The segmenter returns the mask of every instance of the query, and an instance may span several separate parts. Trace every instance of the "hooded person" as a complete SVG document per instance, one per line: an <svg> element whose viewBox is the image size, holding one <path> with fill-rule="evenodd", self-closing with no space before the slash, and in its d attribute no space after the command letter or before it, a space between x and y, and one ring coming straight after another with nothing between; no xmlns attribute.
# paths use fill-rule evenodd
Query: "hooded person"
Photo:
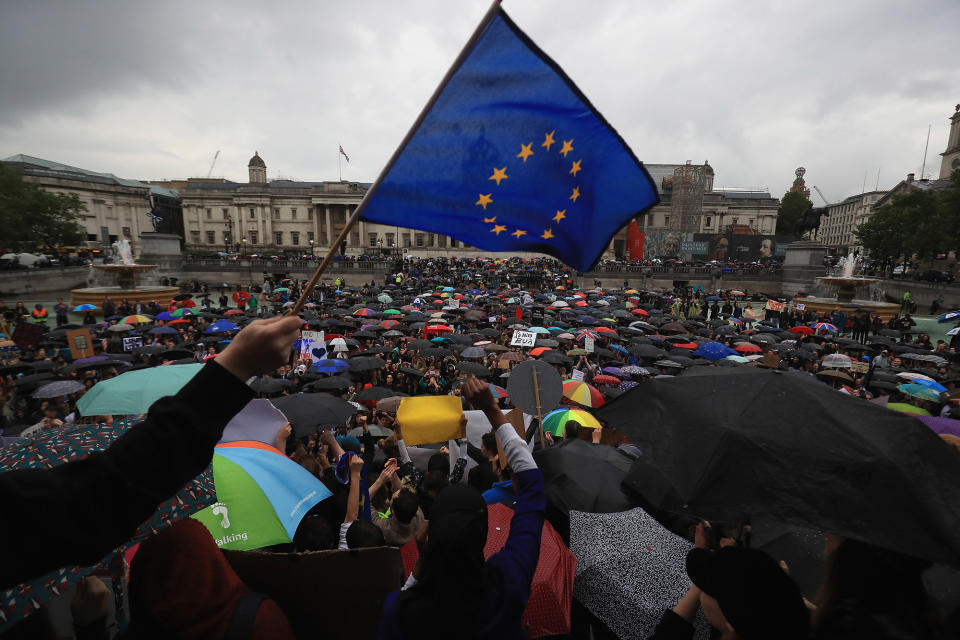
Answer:
<svg viewBox="0 0 960 640"><path fill-rule="evenodd" d="M524 442L499 410L487 385L474 378L464 384L464 394L475 408L483 410L502 444L510 466L514 469L518 490L517 506L511 521L509 537L502 550L484 559L488 528L487 505L478 491L469 485L455 484L440 491L432 507L430 520L417 538L420 554L416 567L401 591L391 593L384 604L378 636L383 639L483 638L518 639L525 637L521 623L537 564L546 503L542 476Z"/></svg>
<svg viewBox="0 0 960 640"><path fill-rule="evenodd" d="M187 518L143 542L133 559L130 572L130 605L131 617L130 638L168 638L208 640L233 637L245 637L251 640L280 640L294 637L286 617L274 601L254 591L242 582L218 548L210 532L198 520Z"/></svg>
<svg viewBox="0 0 960 640"><path fill-rule="evenodd" d="M763 640L774 638L781 640L807 640L810 632L810 616L799 588L781 567L771 557L759 550L725 546L715 551L701 548L692 549L687 555L686 570L693 585L678 605L672 610L665 612L651 640L689 639L693 637L692 621L697 609L702 607L705 616L712 626L719 631L721 640Z"/></svg>

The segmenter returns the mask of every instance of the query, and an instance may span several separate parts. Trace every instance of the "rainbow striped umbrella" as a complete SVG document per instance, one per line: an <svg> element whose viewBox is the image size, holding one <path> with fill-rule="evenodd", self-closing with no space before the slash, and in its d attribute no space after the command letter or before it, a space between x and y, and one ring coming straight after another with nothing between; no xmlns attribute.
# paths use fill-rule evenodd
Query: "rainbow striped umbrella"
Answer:
<svg viewBox="0 0 960 640"><path fill-rule="evenodd" d="M508 397L508 391L502 387L492 384L488 384L488 388L489 387L494 398L498 400L505 397Z"/></svg>
<svg viewBox="0 0 960 640"><path fill-rule="evenodd" d="M205 525L221 549L250 550L291 541L302 518L314 506L333 494L311 473L273 447L258 441L236 441L216 445L212 464L217 502L192 516Z"/></svg>
<svg viewBox="0 0 960 640"><path fill-rule="evenodd" d="M152 318L146 315L140 314L132 314L134 315L129 315L121 319L117 324L135 324L148 323L152 321Z"/></svg>
<svg viewBox="0 0 960 640"><path fill-rule="evenodd" d="M582 381L568 380L563 383L563 396L575 403L588 408L596 408L601 406L605 403L602 394L593 386Z"/></svg>
<svg viewBox="0 0 960 640"><path fill-rule="evenodd" d="M574 420L582 426L589 428L602 428L601 424L591 414L581 409L561 408L548 413L543 419L543 427L544 431L558 437L562 437L566 435L565 424L570 420Z"/></svg>

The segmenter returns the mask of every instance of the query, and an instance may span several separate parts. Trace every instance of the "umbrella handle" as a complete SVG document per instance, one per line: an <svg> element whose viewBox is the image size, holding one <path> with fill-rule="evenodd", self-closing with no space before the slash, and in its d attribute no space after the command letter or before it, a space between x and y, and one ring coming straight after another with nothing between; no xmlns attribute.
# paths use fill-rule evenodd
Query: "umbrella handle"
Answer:
<svg viewBox="0 0 960 640"><path fill-rule="evenodd" d="M538 376L536 367L535 365L532 369L534 393L537 410L539 436L541 445L541 448L545 449L546 447L542 422L542 411L539 390Z"/></svg>

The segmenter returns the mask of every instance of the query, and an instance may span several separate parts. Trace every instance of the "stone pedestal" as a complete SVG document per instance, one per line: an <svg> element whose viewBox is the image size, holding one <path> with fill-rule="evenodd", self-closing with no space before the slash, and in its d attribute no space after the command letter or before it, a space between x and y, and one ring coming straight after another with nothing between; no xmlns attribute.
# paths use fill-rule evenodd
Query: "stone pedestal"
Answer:
<svg viewBox="0 0 960 640"><path fill-rule="evenodd" d="M141 254L138 262L155 265L157 269L150 273L151 284L160 284L164 279L173 285L181 274L183 263L181 247L182 239L179 235L155 232L145 232L140 235Z"/></svg>
<svg viewBox="0 0 960 640"><path fill-rule="evenodd" d="M823 259L828 253L828 248L824 245L814 241L797 241L787 245L782 270L782 295L792 299L800 291L808 292L816 282L816 277L826 276L826 269L823 265Z"/></svg>

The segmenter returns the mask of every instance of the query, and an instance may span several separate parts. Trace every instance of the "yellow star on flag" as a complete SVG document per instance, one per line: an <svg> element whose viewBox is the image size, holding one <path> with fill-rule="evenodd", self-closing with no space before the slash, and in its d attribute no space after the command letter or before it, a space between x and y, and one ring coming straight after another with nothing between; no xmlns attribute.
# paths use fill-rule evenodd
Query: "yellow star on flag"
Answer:
<svg viewBox="0 0 960 640"><path fill-rule="evenodd" d="M546 229L542 235L541 234L541 238L546 239L550 239L554 237L554 234L552 233L552 229Z"/></svg>
<svg viewBox="0 0 960 640"><path fill-rule="evenodd" d="M568 140L564 140L563 145L559 153L566 157L569 152L573 151L573 147L572 145L573 139Z"/></svg>
<svg viewBox="0 0 960 640"><path fill-rule="evenodd" d="M576 202L577 198L580 196L579 187L574 187L572 194L569 199L575 202Z"/></svg>
<svg viewBox="0 0 960 640"><path fill-rule="evenodd" d="M485 218L483 219L484 223L495 223L496 221L496 217L492 217L490 218Z"/></svg>
<svg viewBox="0 0 960 640"><path fill-rule="evenodd" d="M581 164L582 160L579 160L572 163L572 167L569 173L575 177L580 170L581 172Z"/></svg>
<svg viewBox="0 0 960 640"><path fill-rule="evenodd" d="M545 138L541 146L545 148L549 151L551 145L555 144L554 135L556 131L552 131L549 133L545 134Z"/></svg>
<svg viewBox="0 0 960 640"><path fill-rule="evenodd" d="M521 152L517 154L517 158L522 158L523 162L525 163L528 157L535 154L531 149L533 142L525 145L521 143Z"/></svg>
<svg viewBox="0 0 960 640"><path fill-rule="evenodd" d="M475 205L482 206L485 211L487 206L487 205L493 202L492 197L492 193L490 194L479 194L479 198Z"/></svg>
<svg viewBox="0 0 960 640"><path fill-rule="evenodd" d="M507 229L507 227L502 225L495 225L490 231L494 233L499 236L499 234L503 231Z"/></svg>
<svg viewBox="0 0 960 640"><path fill-rule="evenodd" d="M519 238L522 236L527 234L527 231L521 230L522 229L518 229L510 235L516 236L515 237Z"/></svg>
<svg viewBox="0 0 960 640"><path fill-rule="evenodd" d="M553 219L555 222L560 223L560 221L566 217L565 212L567 210L557 210L556 215Z"/></svg>
<svg viewBox="0 0 960 640"><path fill-rule="evenodd" d="M498 187L501 181L508 178L506 171L506 166L501 169L493 168L493 175L489 177L489 180L495 180Z"/></svg>

